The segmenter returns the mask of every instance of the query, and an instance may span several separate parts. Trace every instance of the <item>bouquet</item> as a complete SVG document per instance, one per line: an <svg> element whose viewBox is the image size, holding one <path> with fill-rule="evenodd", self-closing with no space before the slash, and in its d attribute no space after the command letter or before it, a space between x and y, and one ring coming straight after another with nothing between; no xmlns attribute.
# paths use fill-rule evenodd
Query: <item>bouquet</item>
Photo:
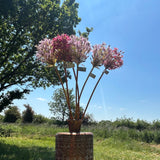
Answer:
<svg viewBox="0 0 160 160"><path fill-rule="evenodd" d="M83 121L85 114L90 102L94 92L103 75L109 73L109 70L112 70L121 67L123 64L123 59L122 61L123 56L123 52L118 50L117 48L112 49L109 45L107 47L105 43L104 43L91 46L91 45L87 38L80 36L79 37L74 35L60 34L62 35L58 35L52 39L49 39L45 38L45 39L40 41L38 45L36 45L37 50L36 53L37 58L41 61L48 64L50 67L54 67L62 86L66 99L69 110L69 117L68 121L69 129L70 132L80 132L81 125ZM104 69L99 78L93 89L93 90L88 100L88 102L82 114L82 116L80 112L80 100L85 87L89 77L95 78L95 75L92 73L95 68L103 67L104 65ZM75 110L75 114L73 115L71 108L69 98L68 87L67 68L71 68L73 72L74 77L76 86L75 87L75 102L76 106ZM78 82L79 75L78 74L79 71L86 71L86 67L80 67L81 63L85 62L88 57L90 57L91 61L91 69L86 78L83 85L80 90ZM63 68L64 66L66 88L58 71L57 65L58 63L62 63Z"/></svg>

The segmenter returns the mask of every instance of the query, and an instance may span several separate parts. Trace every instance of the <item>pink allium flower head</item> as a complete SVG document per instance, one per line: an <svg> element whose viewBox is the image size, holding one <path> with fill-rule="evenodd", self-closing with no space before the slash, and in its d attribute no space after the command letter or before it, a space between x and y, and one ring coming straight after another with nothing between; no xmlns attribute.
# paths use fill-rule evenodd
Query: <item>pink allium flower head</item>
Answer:
<svg viewBox="0 0 160 160"><path fill-rule="evenodd" d="M102 66L103 64L104 58L107 51L105 47L105 45L107 44L103 43L98 45L97 44L93 46L92 53L93 51L92 58L91 62L94 67Z"/></svg>
<svg viewBox="0 0 160 160"><path fill-rule="evenodd" d="M37 50L36 53L37 58L41 60L41 61L49 64L54 65L55 61L55 58L53 54L52 44L52 40L45 38L45 39L40 41L38 45L36 45Z"/></svg>
<svg viewBox="0 0 160 160"><path fill-rule="evenodd" d="M89 41L88 42L87 38L81 37L83 36L78 37L74 35L71 35L70 38L71 38L69 42L70 46L71 44L71 48L70 52L72 56L72 62L76 62L74 63L79 64L85 61L88 57L87 53L88 54L91 50L91 47Z"/></svg>
<svg viewBox="0 0 160 160"><path fill-rule="evenodd" d="M70 48L70 44L68 43L70 39L70 37L66 34L63 34L59 35L53 38L52 43L53 51L54 55L58 62L59 61L71 62L72 59L71 58L70 51L69 53Z"/></svg>
<svg viewBox="0 0 160 160"><path fill-rule="evenodd" d="M110 46L107 48L108 52L106 52L104 61L103 63L105 67L105 69L109 69L110 70L115 69L122 66L123 64L123 59L122 61L123 56L121 51L117 51L119 50L116 48L113 49L113 51L110 47Z"/></svg>

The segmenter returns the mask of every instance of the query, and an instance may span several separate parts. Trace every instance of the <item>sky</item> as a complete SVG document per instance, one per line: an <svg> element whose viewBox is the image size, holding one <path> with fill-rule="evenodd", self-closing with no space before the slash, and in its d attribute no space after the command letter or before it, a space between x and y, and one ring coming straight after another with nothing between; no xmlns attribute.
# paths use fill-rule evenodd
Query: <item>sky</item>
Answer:
<svg viewBox="0 0 160 160"><path fill-rule="evenodd" d="M97 121L106 120L110 120L114 121L118 118L132 118L133 120L142 119L147 121L160 120L160 8L159 10L160 0L92 0L76 0L79 4L78 15L83 19L75 29L84 32L86 27L93 27L93 31L89 34L89 40L91 44L100 44L104 42L112 48L116 47L120 50L124 51L124 64L121 68L109 71L109 74L103 76L93 96L88 109L88 113L93 115L93 118ZM18 106L22 112L25 108L22 104L29 104L37 114L41 114L47 117L51 117L54 116L50 113L48 103L52 100L53 92L58 87L51 87L44 90L43 88L39 88L27 95L25 100L17 100L13 103ZM81 99L81 106L85 106L98 77L100 76L102 69L96 69L93 71L96 75L95 79L90 78L86 86ZM87 73L79 72L79 85L82 85L87 74L91 68L90 60L83 64L83 65L87 67ZM69 88L74 88L74 78L69 83Z"/></svg>

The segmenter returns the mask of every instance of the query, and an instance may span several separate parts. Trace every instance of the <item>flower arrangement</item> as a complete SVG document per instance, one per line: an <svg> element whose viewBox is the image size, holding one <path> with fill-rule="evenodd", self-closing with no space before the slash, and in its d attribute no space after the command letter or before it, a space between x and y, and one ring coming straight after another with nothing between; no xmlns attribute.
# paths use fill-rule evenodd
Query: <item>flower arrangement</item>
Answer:
<svg viewBox="0 0 160 160"><path fill-rule="evenodd" d="M112 70L122 66L123 64L123 59L122 61L123 56L123 52L118 50L117 48L112 49L104 43L97 45L97 44L91 47L91 45L87 38L81 37L83 36L78 37L74 35L73 35L62 34L57 36L52 39L45 39L39 42L39 44L35 47L37 48L36 55L38 59L47 64L53 67L55 67L56 72L60 81L67 101L67 103L69 110L69 117L68 121L69 127L70 132L80 132L80 128L91 99L96 88L102 77L105 73L107 74L110 72L107 70ZM80 116L80 99L83 92L85 86L90 76L94 78L95 76L92 72L95 68L102 67L100 66L104 66L104 70L100 76L92 92L82 116ZM76 103L75 115L72 113L69 99L68 86L67 72L67 68L72 68L73 71L76 84L75 91L76 89L76 96L75 94L76 101L75 99ZM85 71L86 69L87 68L78 66L82 63L86 61L86 60L89 56L90 52L92 52L91 59L92 68L91 69L80 91L78 83L78 72L81 71ZM59 62L63 64L64 69L65 73L65 77L66 89L65 88L57 68L56 63L60 63Z"/></svg>

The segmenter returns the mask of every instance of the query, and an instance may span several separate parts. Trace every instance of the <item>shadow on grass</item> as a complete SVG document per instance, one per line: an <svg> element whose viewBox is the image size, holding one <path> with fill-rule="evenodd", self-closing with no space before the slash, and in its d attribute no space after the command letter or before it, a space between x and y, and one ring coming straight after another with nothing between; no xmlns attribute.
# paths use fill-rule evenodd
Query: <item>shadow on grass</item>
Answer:
<svg viewBox="0 0 160 160"><path fill-rule="evenodd" d="M4 143L0 143L0 160L54 160L55 158L55 150L52 148L47 148L35 146L29 147L19 147L15 145L6 144Z"/></svg>

